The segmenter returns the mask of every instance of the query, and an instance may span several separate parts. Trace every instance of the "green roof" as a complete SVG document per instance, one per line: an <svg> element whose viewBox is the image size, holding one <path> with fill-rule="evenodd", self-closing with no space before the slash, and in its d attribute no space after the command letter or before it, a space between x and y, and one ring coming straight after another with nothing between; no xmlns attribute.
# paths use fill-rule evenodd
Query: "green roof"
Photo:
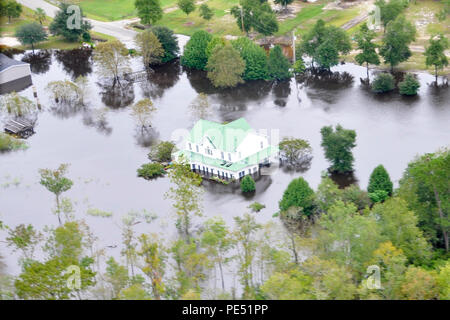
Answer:
<svg viewBox="0 0 450 320"><path fill-rule="evenodd" d="M215 148L221 150L228 152L234 152L247 135L252 129L244 118L241 118L227 124L222 124L215 122L204 120L199 120L194 126L189 135L189 141L198 144L200 144L203 140L205 136Z"/></svg>
<svg viewBox="0 0 450 320"><path fill-rule="evenodd" d="M223 169L236 172L248 166L260 164L258 163L262 162L266 158L278 152L279 148L271 145L266 148L240 161L232 163L232 165L228 167L222 164L224 160L208 157L194 152L188 151L183 151L177 152L176 156L182 155L186 157L190 162L197 162ZM225 163L230 163L229 161Z"/></svg>

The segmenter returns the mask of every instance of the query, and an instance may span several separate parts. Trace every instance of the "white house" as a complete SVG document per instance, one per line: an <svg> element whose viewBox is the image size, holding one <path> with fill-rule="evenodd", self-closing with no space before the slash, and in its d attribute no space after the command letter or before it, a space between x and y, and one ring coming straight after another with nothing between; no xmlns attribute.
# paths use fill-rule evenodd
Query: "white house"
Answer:
<svg viewBox="0 0 450 320"><path fill-rule="evenodd" d="M24 62L15 60L1 53L0 54L0 94L1 94L13 91L19 91L27 87L32 84L30 65Z"/></svg>
<svg viewBox="0 0 450 320"><path fill-rule="evenodd" d="M179 157L182 155L188 160L192 170L211 176L216 176L223 179L238 179L246 175L258 172L260 165L266 165L278 158L279 150L277 146L270 145L266 136L255 132L250 126L245 119L241 118L227 124L222 124L205 120L199 120L192 129L181 150L174 156Z"/></svg>

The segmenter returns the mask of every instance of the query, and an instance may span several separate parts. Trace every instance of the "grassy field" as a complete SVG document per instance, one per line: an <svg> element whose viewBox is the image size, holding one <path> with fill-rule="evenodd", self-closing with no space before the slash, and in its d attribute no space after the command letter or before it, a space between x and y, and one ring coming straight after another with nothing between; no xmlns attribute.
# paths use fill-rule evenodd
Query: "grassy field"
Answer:
<svg viewBox="0 0 450 320"><path fill-rule="evenodd" d="M9 24L7 17L0 17L0 34L3 36L13 36L17 28L22 25L34 22L36 22L34 15L34 11L28 8L23 6L22 9L22 15L18 18L13 18ZM51 20L48 16L46 21L44 23L45 26L48 26Z"/></svg>

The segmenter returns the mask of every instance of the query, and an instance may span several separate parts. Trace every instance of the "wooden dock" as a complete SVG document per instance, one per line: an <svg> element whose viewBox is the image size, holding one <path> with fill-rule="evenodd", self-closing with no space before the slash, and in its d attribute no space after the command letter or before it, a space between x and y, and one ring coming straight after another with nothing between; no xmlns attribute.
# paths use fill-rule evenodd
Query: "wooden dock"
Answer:
<svg viewBox="0 0 450 320"><path fill-rule="evenodd" d="M33 134L34 134L34 128L32 124L25 120L19 119L15 119L17 120L9 120L6 124L4 130L7 133L19 136L22 138L27 138Z"/></svg>

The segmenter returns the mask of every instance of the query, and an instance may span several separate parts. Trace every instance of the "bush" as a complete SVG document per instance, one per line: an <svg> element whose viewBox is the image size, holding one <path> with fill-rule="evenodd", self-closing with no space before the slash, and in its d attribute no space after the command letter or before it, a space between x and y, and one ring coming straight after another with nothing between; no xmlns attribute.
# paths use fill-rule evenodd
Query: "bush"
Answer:
<svg viewBox="0 0 450 320"><path fill-rule="evenodd" d="M254 212L259 212L266 207L265 205L257 202L255 202L251 204L248 208L249 208Z"/></svg>
<svg viewBox="0 0 450 320"><path fill-rule="evenodd" d="M240 55L245 62L245 68L243 76L243 80L264 80L268 79L268 67L267 56L265 50L261 47L249 39L245 37L241 37L236 40L231 41L232 46L239 51Z"/></svg>
<svg viewBox="0 0 450 320"><path fill-rule="evenodd" d="M382 73L377 76L373 82L371 87L373 92L377 93L381 93L390 91L394 89L395 87L395 82L394 77L390 74L386 73Z"/></svg>
<svg viewBox="0 0 450 320"><path fill-rule="evenodd" d="M164 54L161 60L162 64L172 60L178 56L179 50L178 41L176 37L173 33L173 31L166 27L162 26L152 26L151 30L155 36L156 35L164 50Z"/></svg>
<svg viewBox="0 0 450 320"><path fill-rule="evenodd" d="M392 195L393 189L393 184L388 173L384 167L384 166L380 165L375 168L371 174L369 181L368 190L369 193L373 193L379 190L382 190L386 192L388 196Z"/></svg>
<svg viewBox="0 0 450 320"><path fill-rule="evenodd" d="M387 192L383 190L376 190L375 192L371 193L368 194L373 203L381 202L384 202L389 196Z"/></svg>
<svg viewBox="0 0 450 320"><path fill-rule="evenodd" d="M303 213L308 216L312 214L314 209L314 191L310 188L308 183L301 177L292 180L285 191L281 200L279 203L279 207L281 211L286 211L292 207L302 208Z"/></svg>
<svg viewBox="0 0 450 320"><path fill-rule="evenodd" d="M206 67L208 60L206 52L207 45L211 41L212 37L208 32L202 30L194 33L190 39L185 46L183 55L181 58L181 63L182 65L190 68L204 70Z"/></svg>
<svg viewBox="0 0 450 320"><path fill-rule="evenodd" d="M208 72L207 76L215 87L235 87L237 84L245 82L241 79L245 69L245 62L240 56L238 51L233 48L229 43L224 46L216 46L208 60L207 67Z"/></svg>
<svg viewBox="0 0 450 320"><path fill-rule="evenodd" d="M276 45L275 47L270 50L268 62L268 70L270 78L276 80L283 80L291 77L291 74L289 70L290 66L289 60L285 57L280 46Z"/></svg>
<svg viewBox="0 0 450 320"><path fill-rule="evenodd" d="M24 149L26 146L26 144L20 140L12 137L7 134L1 133L0 134L0 152L12 151L13 150Z"/></svg>
<svg viewBox="0 0 450 320"><path fill-rule="evenodd" d="M137 171L138 175L138 177L142 177L145 179L151 179L161 175L165 174L164 167L164 166L158 163L150 163L142 165Z"/></svg>
<svg viewBox="0 0 450 320"><path fill-rule="evenodd" d="M251 176L249 175L247 175L242 178L240 186L242 191L242 192L246 193L248 192L252 192L256 190L255 186L255 182Z"/></svg>
<svg viewBox="0 0 450 320"><path fill-rule="evenodd" d="M411 74L407 74L402 82L399 83L399 90L400 94L405 95L416 95L420 86L420 84L418 80Z"/></svg>
<svg viewBox="0 0 450 320"><path fill-rule="evenodd" d="M304 62L301 58L294 63L293 68L294 73L297 74L303 73L306 69Z"/></svg>
<svg viewBox="0 0 450 320"><path fill-rule="evenodd" d="M150 152L148 155L149 159L156 162L170 162L172 159L172 154L175 149L175 144L169 141L163 141L159 143L156 146L152 147Z"/></svg>

